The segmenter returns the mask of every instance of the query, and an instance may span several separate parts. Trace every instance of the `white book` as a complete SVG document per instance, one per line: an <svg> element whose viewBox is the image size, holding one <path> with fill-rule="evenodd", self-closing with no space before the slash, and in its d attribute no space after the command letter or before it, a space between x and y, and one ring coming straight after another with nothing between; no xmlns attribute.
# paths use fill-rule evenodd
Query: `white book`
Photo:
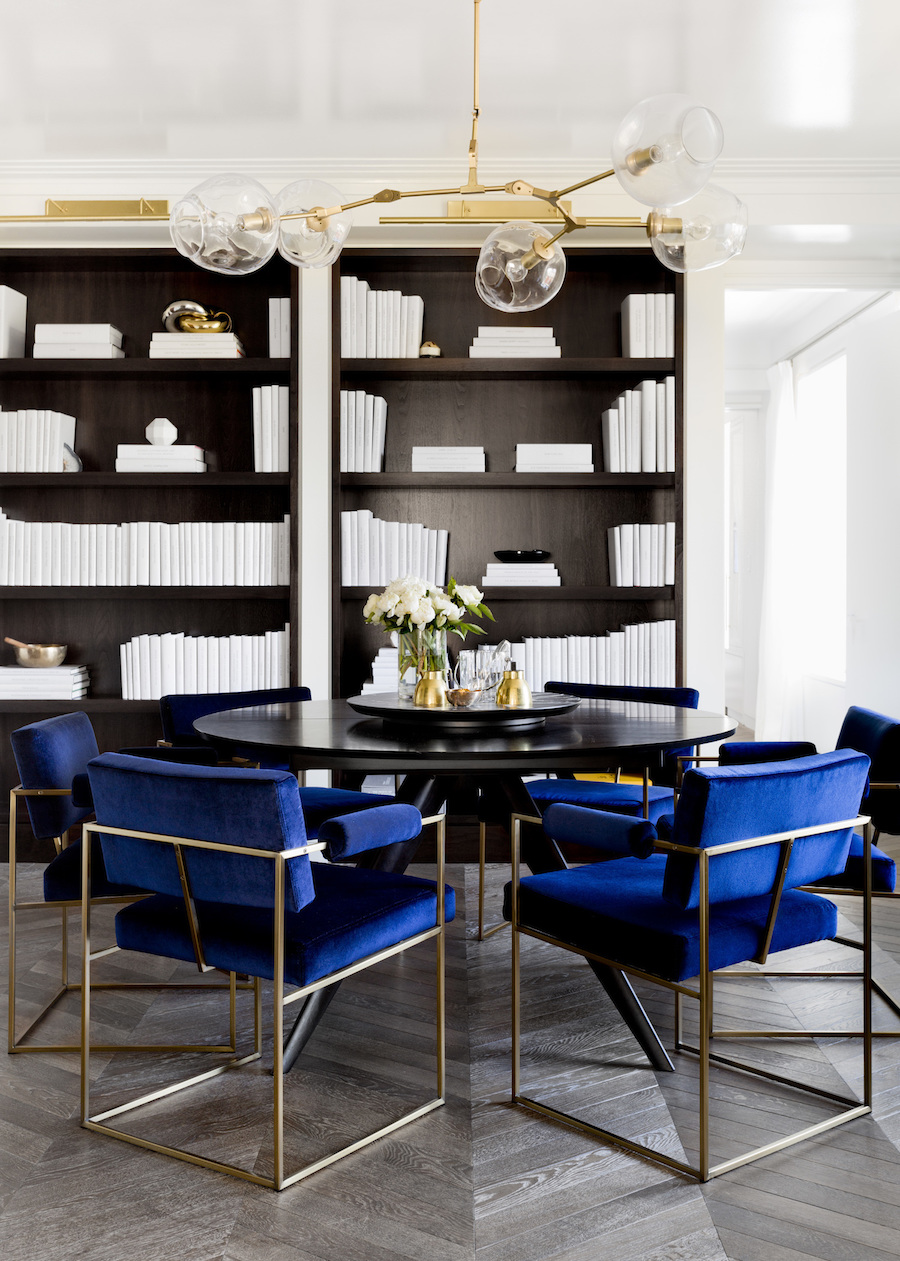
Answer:
<svg viewBox="0 0 900 1261"><path fill-rule="evenodd" d="M620 464L618 408L611 408L603 412L601 419L601 440L604 470L611 473L617 473L622 471Z"/></svg>
<svg viewBox="0 0 900 1261"><path fill-rule="evenodd" d="M244 357L244 352L241 348L232 346L204 346L193 342L180 346L161 346L151 344L148 353L148 358L175 359L223 358L232 359Z"/></svg>
<svg viewBox="0 0 900 1261"><path fill-rule="evenodd" d="M381 548L384 535L383 524L378 518L372 517L368 524L369 538L369 584L378 585L382 580L382 566Z"/></svg>
<svg viewBox="0 0 900 1261"><path fill-rule="evenodd" d="M339 468L341 472L353 471L349 468L348 449L348 391L341 389L339 397Z"/></svg>
<svg viewBox="0 0 900 1261"><path fill-rule="evenodd" d="M356 413L356 407L357 391L346 391L347 403L347 472L359 472L356 462L357 440L356 429L357 424Z"/></svg>
<svg viewBox="0 0 900 1261"><path fill-rule="evenodd" d="M561 578L558 574L541 577L526 578L522 576L484 575L481 579L482 586L489 587L523 587L527 586L542 587L561 586Z"/></svg>
<svg viewBox="0 0 900 1261"><path fill-rule="evenodd" d="M341 341L341 358L356 358L356 294L357 278L349 276L341 276L340 281Z"/></svg>
<svg viewBox="0 0 900 1261"><path fill-rule="evenodd" d="M22 358L25 354L25 347L27 296L5 285L0 285L0 358Z"/></svg>
<svg viewBox="0 0 900 1261"><path fill-rule="evenodd" d="M621 546L621 534L618 527L609 527L607 531L608 543L609 577L611 586L621 586L621 569L622 565Z"/></svg>
<svg viewBox="0 0 900 1261"><path fill-rule="evenodd" d="M383 560L385 565L385 580L386 584L402 576L400 568L400 522L388 521L385 524L385 543Z"/></svg>
<svg viewBox="0 0 900 1261"><path fill-rule="evenodd" d="M373 471L378 472L382 471L384 462L386 434L387 402L382 396L374 396L374 437L373 441L374 459Z"/></svg>
<svg viewBox="0 0 900 1261"><path fill-rule="evenodd" d="M281 357L290 358L292 353L291 301L289 297L279 298L279 304L281 347Z"/></svg>
<svg viewBox="0 0 900 1261"><path fill-rule="evenodd" d="M167 460L163 459L151 461L140 459L115 459L115 471L126 473L201 473L207 471L207 464L202 461Z"/></svg>
<svg viewBox="0 0 900 1261"><path fill-rule="evenodd" d="M205 333L185 332L161 332L151 334L151 344L169 346L175 346L182 345L190 347L209 345L216 347L229 346L241 346L242 344L236 333L232 332Z"/></svg>
<svg viewBox="0 0 900 1261"><path fill-rule="evenodd" d="M278 298L270 297L268 301L268 354L270 358L282 358L281 339L281 324Z"/></svg>
<svg viewBox="0 0 900 1261"><path fill-rule="evenodd" d="M222 584L226 586L233 586L236 582L235 562L236 552L236 521L226 520L221 523L222 543L221 549L222 553Z"/></svg>
<svg viewBox="0 0 900 1261"><path fill-rule="evenodd" d="M15 471L9 467L8 458L8 442L10 414L7 412L0 411L0 472L4 472Z"/></svg>
<svg viewBox="0 0 900 1261"><path fill-rule="evenodd" d="M636 575L636 586L648 586L653 585L652 550L652 539L654 527L650 524L642 523L639 527L639 560Z"/></svg>
<svg viewBox="0 0 900 1261"><path fill-rule="evenodd" d="M371 536L370 523L373 518L372 510L362 509L357 511L358 535L358 572L355 585L368 586L372 581L370 567L370 540Z"/></svg>
<svg viewBox="0 0 900 1261"><path fill-rule="evenodd" d="M497 349L514 347L520 349L523 354L529 353L536 348L551 348L557 345L554 337L508 338L487 338L475 337L471 344L475 347L492 347Z"/></svg>
<svg viewBox="0 0 900 1261"><path fill-rule="evenodd" d="M519 339L542 338L553 338L554 332L553 327L530 327L515 324L511 325L479 326L476 333L479 338Z"/></svg>
<svg viewBox="0 0 900 1261"><path fill-rule="evenodd" d="M660 533L665 527L654 523L650 528L651 532L650 543L650 586L662 586L660 563L660 557L664 552L664 538L662 549L660 545Z"/></svg>
<svg viewBox="0 0 900 1261"><path fill-rule="evenodd" d="M619 535L620 581L618 585L626 587L635 586L634 534L632 525L628 524L617 527Z"/></svg>
<svg viewBox="0 0 900 1261"><path fill-rule="evenodd" d="M367 357L367 335L368 303L367 296L369 289L368 282L357 279L355 295L355 328L354 357Z"/></svg>
<svg viewBox="0 0 900 1261"><path fill-rule="evenodd" d="M628 420L631 441L630 448L630 462L627 472L641 472L642 398L640 390L633 390L629 392L631 403L631 408Z"/></svg>
<svg viewBox="0 0 900 1261"><path fill-rule="evenodd" d="M374 417L375 397L363 392L364 419L363 424L364 454L363 471L368 472L377 471L375 459L375 421Z"/></svg>
<svg viewBox="0 0 900 1261"><path fill-rule="evenodd" d="M665 356L669 358L674 358L675 354L675 296L672 292L665 295L665 325L666 329L665 346Z"/></svg>
<svg viewBox="0 0 900 1261"><path fill-rule="evenodd" d="M655 329L654 340L656 357L665 357L667 341L666 314L666 303L667 295L663 293L653 294Z"/></svg>
<svg viewBox="0 0 900 1261"><path fill-rule="evenodd" d="M646 294L630 294L623 301L621 311L623 357L633 357L642 358L647 356L646 319L647 309Z"/></svg>
<svg viewBox="0 0 900 1261"><path fill-rule="evenodd" d="M561 346L537 346L518 349L513 346L504 347L499 345L495 348L486 346L470 346L468 351L469 357L476 358L561 358Z"/></svg>
<svg viewBox="0 0 900 1261"><path fill-rule="evenodd" d="M24 416L24 453L23 472L38 472L38 413L36 409L27 409L20 413L20 419Z"/></svg>
<svg viewBox="0 0 900 1261"><path fill-rule="evenodd" d="M666 460L665 471L674 473L676 465L676 429L675 420L676 384L674 376L665 377L666 395Z"/></svg>
<svg viewBox="0 0 900 1261"><path fill-rule="evenodd" d="M121 359L125 357L125 351L108 343L96 342L83 342L51 343L36 343L33 348L33 357L39 359L71 359L78 358Z"/></svg>
<svg viewBox="0 0 900 1261"><path fill-rule="evenodd" d="M409 338L409 316L410 300L407 295L401 295L400 300L399 350L398 351L398 357L407 357L407 346Z"/></svg>
<svg viewBox="0 0 900 1261"><path fill-rule="evenodd" d="M274 420L272 402L272 387L264 385L261 389L261 422L260 427L262 451L261 467L259 471L266 473L274 472L274 446L273 442L274 430Z"/></svg>
<svg viewBox="0 0 900 1261"><path fill-rule="evenodd" d="M376 317L375 340L376 349L375 356L379 358L387 357L389 346L389 300L387 291L379 289L376 293Z"/></svg>
<svg viewBox="0 0 900 1261"><path fill-rule="evenodd" d="M377 345L377 295L376 291L369 289L366 294L366 335L365 350L359 349L358 353L360 357L375 358Z"/></svg>
<svg viewBox="0 0 900 1261"><path fill-rule="evenodd" d="M117 456L138 460L144 459L156 464L162 460L168 462L205 460L205 450L199 446L187 444L176 444L164 446L146 443L142 444L117 444Z"/></svg>
<svg viewBox="0 0 900 1261"><path fill-rule="evenodd" d="M418 358L420 349L423 342L424 316L424 301L422 297L417 295L409 295L407 334L407 343L404 357Z"/></svg>
<svg viewBox="0 0 900 1261"><path fill-rule="evenodd" d="M366 392L358 389L355 393L355 430L354 453L354 470L360 472L367 472L366 461Z"/></svg>
<svg viewBox="0 0 900 1261"><path fill-rule="evenodd" d="M589 474L594 472L593 464L548 464L541 462L518 462L514 471L528 473L585 473Z"/></svg>
<svg viewBox="0 0 900 1261"><path fill-rule="evenodd" d="M436 549L436 583L443 586L447 580L447 567L449 540L449 531L441 527L437 530Z"/></svg>
<svg viewBox="0 0 900 1261"><path fill-rule="evenodd" d="M656 382L656 472L666 472L666 387L664 382Z"/></svg>
<svg viewBox="0 0 900 1261"><path fill-rule="evenodd" d="M641 404L641 462L640 471L652 473L657 471L656 460L657 439L656 422L656 383L653 379L640 382Z"/></svg>
<svg viewBox="0 0 900 1261"><path fill-rule="evenodd" d="M24 456L24 449L20 458L19 442L20 418L18 411L8 412L7 467L7 471L16 472L23 472L21 460Z"/></svg>
<svg viewBox="0 0 900 1261"><path fill-rule="evenodd" d="M183 665L183 689L185 694L195 693L199 691L198 670L198 639L193 636L185 636L184 642Z"/></svg>
<svg viewBox="0 0 900 1261"><path fill-rule="evenodd" d="M289 409L289 386L277 386L273 387L277 392L277 415L278 419L277 432L277 458L275 472L289 472L289 464L290 422Z"/></svg>
<svg viewBox="0 0 900 1261"><path fill-rule="evenodd" d="M656 336L655 303L653 293L644 295L646 306L645 341L645 353L648 358L656 358Z"/></svg>
<svg viewBox="0 0 900 1261"><path fill-rule="evenodd" d="M253 460L253 472L262 472L262 448L261 419L261 387L255 385L251 390L251 425Z"/></svg>
<svg viewBox="0 0 900 1261"><path fill-rule="evenodd" d="M520 443L516 445L517 462L523 460L533 463L540 461L546 463L549 469L554 463L576 464L592 462L592 444L563 443L559 444L539 444Z"/></svg>
<svg viewBox="0 0 900 1261"><path fill-rule="evenodd" d="M393 358L402 357L403 348L400 341L401 325L401 300L403 295L398 291L389 291L388 303L389 317L389 327L388 350L389 356Z"/></svg>
<svg viewBox="0 0 900 1261"><path fill-rule="evenodd" d="M34 339L36 343L71 343L81 341L91 343L107 343L120 348L123 341L123 333L112 324L96 323L36 323L34 329Z"/></svg>
<svg viewBox="0 0 900 1261"><path fill-rule="evenodd" d="M664 574L663 581L666 586L674 585L675 579L675 522L665 522L664 563Z"/></svg>

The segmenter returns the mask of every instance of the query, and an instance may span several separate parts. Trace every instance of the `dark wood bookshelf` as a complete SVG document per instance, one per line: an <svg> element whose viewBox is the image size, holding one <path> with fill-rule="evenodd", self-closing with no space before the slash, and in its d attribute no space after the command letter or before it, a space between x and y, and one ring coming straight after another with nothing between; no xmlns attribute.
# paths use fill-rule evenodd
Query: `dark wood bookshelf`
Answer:
<svg viewBox="0 0 900 1261"><path fill-rule="evenodd" d="M595 587L558 587L530 585L517 587L509 586L493 586L477 584L483 591L487 604L505 601L605 601L632 602L636 600L674 600L675 586L649 587L617 587L613 586ZM342 597L343 601L365 601L371 590L367 587L342 587Z"/></svg>
<svg viewBox="0 0 900 1261"><path fill-rule="evenodd" d="M518 473L514 471L460 472L417 472L387 471L378 473L341 473L340 484L343 489L355 488L424 487L431 489L522 489L547 487L578 490L587 487L608 487L612 489L628 487L675 487L675 473L645 474L614 474L602 472L590 474L554 473Z"/></svg>
<svg viewBox="0 0 900 1261"><path fill-rule="evenodd" d="M406 377L471 377L479 379L507 376L520 378L593 376L598 373L614 373L619 376L674 373L675 359L643 359L618 357L600 358L535 358L502 356L493 358L451 358L347 359L342 362L341 371L345 377L362 377L370 375L391 379Z"/></svg>
<svg viewBox="0 0 900 1261"><path fill-rule="evenodd" d="M82 472L74 474L32 473L0 473L0 487L45 488L62 491L79 491L86 488L138 488L148 490L160 487L176 487L187 491L200 490L217 490L228 487L241 487L269 491L276 487L290 487L290 473L223 473L208 471L204 473L179 474L172 473L144 474L140 473Z"/></svg>
<svg viewBox="0 0 900 1261"><path fill-rule="evenodd" d="M63 380L67 381L100 379L114 381L144 380L148 378L189 379L207 378L211 376L231 378L262 378L286 384L290 378L290 368L286 359L199 357L195 359L126 357L122 359L20 359L0 360L0 380Z"/></svg>

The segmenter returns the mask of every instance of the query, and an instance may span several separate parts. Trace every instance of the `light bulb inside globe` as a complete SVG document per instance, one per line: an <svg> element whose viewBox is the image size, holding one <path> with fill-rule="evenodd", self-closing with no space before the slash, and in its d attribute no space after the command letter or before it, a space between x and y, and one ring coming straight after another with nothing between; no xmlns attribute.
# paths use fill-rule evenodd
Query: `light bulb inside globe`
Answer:
<svg viewBox="0 0 900 1261"><path fill-rule="evenodd" d="M288 186L279 193L275 200L278 213L281 218L277 249L288 262L302 267L319 268L331 265L338 257L352 225L352 216L346 212L326 214L327 210L341 206L343 199L341 193L325 181L307 179L298 181ZM296 219L285 216L299 215Z"/></svg>
<svg viewBox="0 0 900 1261"><path fill-rule="evenodd" d="M508 312L523 312L538 309L550 301L561 288L566 272L566 257L557 242L551 242L545 230L527 220L503 224L490 233L482 246L476 266L475 277L476 290L483 301L495 309Z"/></svg>
<svg viewBox="0 0 900 1261"><path fill-rule="evenodd" d="M202 268L225 274L248 274L261 268L274 255L278 234L277 212L267 190L255 180L233 173L214 177L198 185L175 204L170 215L170 233L177 250Z"/></svg>
<svg viewBox="0 0 900 1261"><path fill-rule="evenodd" d="M670 269L681 272L705 270L723 264L740 253L745 243L748 222L746 207L730 191L708 184L698 195L675 209L659 209L652 211L647 220L647 230L653 251L662 263Z"/></svg>
<svg viewBox="0 0 900 1261"><path fill-rule="evenodd" d="M711 110L684 94L667 94L640 101L621 122L613 139L612 156L615 172L626 191L638 201L651 206L671 206L680 204L698 193L706 183L722 150L724 135L719 119Z"/></svg>

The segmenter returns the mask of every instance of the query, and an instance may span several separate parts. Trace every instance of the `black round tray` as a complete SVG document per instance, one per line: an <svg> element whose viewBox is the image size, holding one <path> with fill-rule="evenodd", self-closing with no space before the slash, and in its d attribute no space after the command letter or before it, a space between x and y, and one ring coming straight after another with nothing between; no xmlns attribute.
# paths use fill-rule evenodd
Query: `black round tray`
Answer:
<svg viewBox="0 0 900 1261"><path fill-rule="evenodd" d="M417 725L430 730L453 731L462 734L467 732L534 728L543 725L546 718L565 714L580 705L580 698L549 693L539 692L533 695L533 707L526 709L511 709L499 707L491 702L482 702L467 708L433 709L415 706L411 700L400 700L396 693L380 693L348 698L347 704L356 711L369 717L380 718L393 725Z"/></svg>

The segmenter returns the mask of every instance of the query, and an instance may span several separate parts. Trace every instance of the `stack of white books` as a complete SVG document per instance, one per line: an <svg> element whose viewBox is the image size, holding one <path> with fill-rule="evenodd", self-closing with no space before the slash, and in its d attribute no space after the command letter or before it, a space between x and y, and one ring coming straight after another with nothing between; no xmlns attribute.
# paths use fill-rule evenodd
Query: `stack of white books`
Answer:
<svg viewBox="0 0 900 1261"><path fill-rule="evenodd" d="M430 529L419 523L393 522L375 518L370 509L341 512L341 581L344 586L381 586L405 575L413 575L432 585L443 586L446 580L449 535L447 529Z"/></svg>
<svg viewBox="0 0 900 1261"><path fill-rule="evenodd" d="M486 467L484 448L464 446L448 447L431 446L425 447L414 446L412 450L411 471L416 472L439 471L485 471Z"/></svg>
<svg viewBox="0 0 900 1261"><path fill-rule="evenodd" d="M289 686L289 650L290 626L286 623L283 629L256 635L238 635L219 637L194 637L181 632L137 635L120 647L121 697L126 700L154 700L167 694L230 692Z"/></svg>
<svg viewBox="0 0 900 1261"><path fill-rule="evenodd" d="M87 695L90 682L87 668L82 665L64 665L56 667L39 668L17 667L0 667L0 699L37 699L58 700L77 699Z"/></svg>
<svg viewBox="0 0 900 1261"><path fill-rule="evenodd" d="M522 357L527 358L561 358L561 349L556 343L552 327L539 327L529 328L518 325L506 326L479 326L478 333L469 349L469 357L480 358Z"/></svg>
<svg viewBox="0 0 900 1261"><path fill-rule="evenodd" d="M669 376L662 381L648 380L641 382L635 389L623 391L612 408L603 412L601 419L601 440L605 472L675 472L675 376Z"/></svg>
<svg viewBox="0 0 900 1261"><path fill-rule="evenodd" d="M253 438L254 472L289 472L289 387L276 385L252 387L252 432Z"/></svg>
<svg viewBox="0 0 900 1261"><path fill-rule="evenodd" d="M404 295L399 291L370 289L368 282L344 275L341 279L341 354L343 358L418 358L423 336L424 300L418 295Z"/></svg>
<svg viewBox="0 0 900 1261"><path fill-rule="evenodd" d="M207 468L205 450L195 445L161 445L145 443L146 444L118 444L115 465L115 472L164 473L172 472L181 473L205 472Z"/></svg>
<svg viewBox="0 0 900 1261"><path fill-rule="evenodd" d="M675 686L675 624L674 619L626 625L605 635L525 638L521 657L517 661L533 691L543 691L548 681L627 686Z"/></svg>
<svg viewBox="0 0 900 1261"><path fill-rule="evenodd" d="M64 445L74 450L76 419L72 416L45 409L26 409L12 412L0 412L0 472L62 472L65 456Z"/></svg>
<svg viewBox="0 0 900 1261"><path fill-rule="evenodd" d="M126 356L122 348L123 334L111 324L89 323L55 324L39 323L35 325L33 357L50 359L93 358L121 359Z"/></svg>
<svg viewBox="0 0 900 1261"><path fill-rule="evenodd" d="M278 298L274 297L268 299L268 317L269 321L268 332L268 346L270 358L279 358L290 357L291 349L291 307L290 298Z"/></svg>
<svg viewBox="0 0 900 1261"><path fill-rule="evenodd" d="M497 586L561 586L561 578L553 562L533 563L514 563L488 562L485 575L481 578L481 585L486 587Z"/></svg>
<svg viewBox="0 0 900 1261"><path fill-rule="evenodd" d="M245 356L244 348L235 333L179 333L159 332L152 335L149 351L149 358L236 358Z"/></svg>
<svg viewBox="0 0 900 1261"><path fill-rule="evenodd" d="M621 311L623 357L654 358L675 357L675 341L674 294L653 293L649 294L630 294L623 301Z"/></svg>
<svg viewBox="0 0 900 1261"><path fill-rule="evenodd" d="M626 524L608 528L608 542L610 585L644 587L673 585L675 580L675 522L660 524Z"/></svg>
<svg viewBox="0 0 900 1261"><path fill-rule="evenodd" d="M363 391L341 390L340 395L340 472L378 472L382 471L386 434L387 402L383 397L370 395Z"/></svg>
<svg viewBox="0 0 900 1261"><path fill-rule="evenodd" d="M552 472L593 473L592 444L563 443L553 444L527 444L521 443L516 446L516 472Z"/></svg>
<svg viewBox="0 0 900 1261"><path fill-rule="evenodd" d="M362 688L362 695L374 694L397 691L399 667L399 649L395 646L388 645L380 648L372 663L372 679L363 683Z"/></svg>

